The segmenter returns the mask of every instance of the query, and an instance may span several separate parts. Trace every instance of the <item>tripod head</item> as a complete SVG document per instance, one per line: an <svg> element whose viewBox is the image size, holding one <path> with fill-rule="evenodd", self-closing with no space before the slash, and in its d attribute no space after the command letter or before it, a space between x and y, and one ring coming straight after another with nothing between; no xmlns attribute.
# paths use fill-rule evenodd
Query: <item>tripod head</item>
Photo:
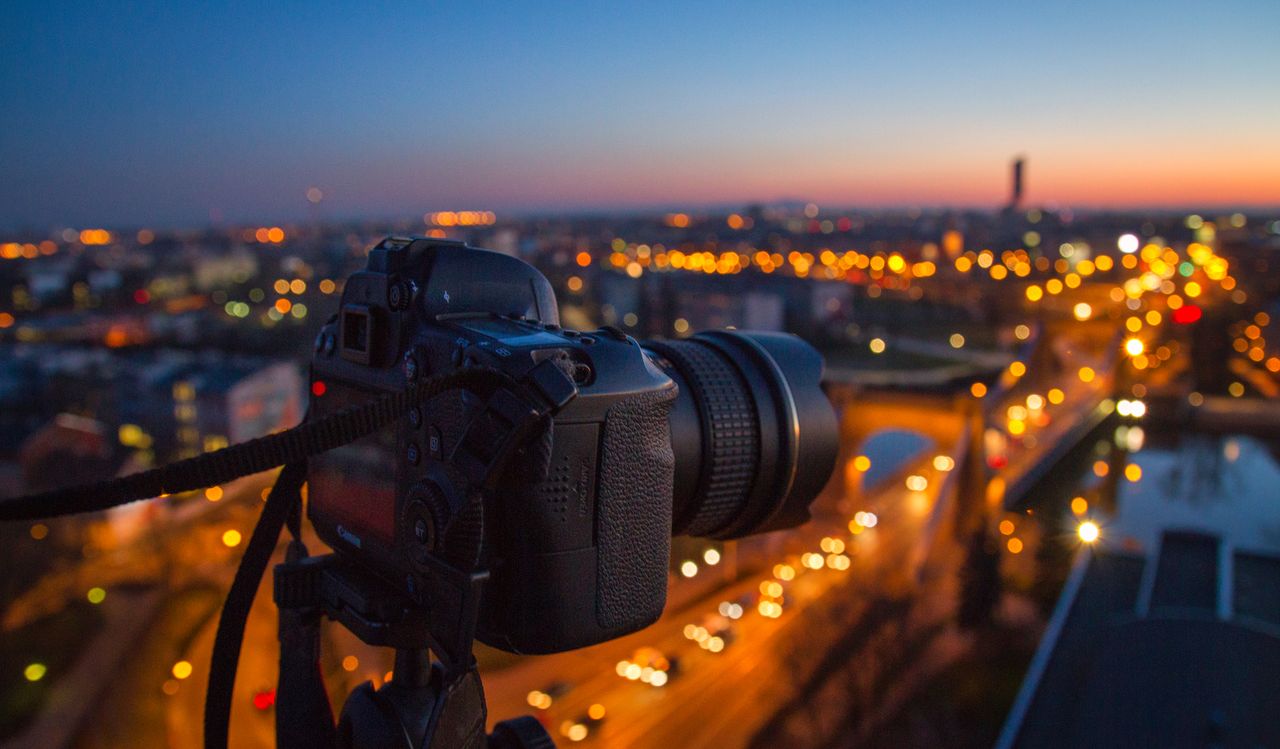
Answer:
<svg viewBox="0 0 1280 749"><path fill-rule="evenodd" d="M280 663L277 693L277 746L283 749L326 747L421 749L438 748L544 749L555 745L538 721L528 716L500 722L492 735L485 736L487 711L480 679L471 650L484 572L464 572L444 565L433 578L442 582L424 607L337 554L308 557L301 541L292 541L286 561L275 568L274 597L280 613ZM336 620L367 644L396 648L393 678L379 689L366 681L350 694L335 726L318 663L320 618Z"/></svg>
<svg viewBox="0 0 1280 749"><path fill-rule="evenodd" d="M443 523L418 499L407 514L408 532L420 545L411 549L416 571L396 586L353 555L340 553L311 557L301 541L297 502L288 525L294 536L285 561L274 569L273 596L279 612L280 663L277 693L277 745L284 749L326 747L425 749L429 747L536 749L555 746L539 722L528 716L500 723L491 737L485 734L487 709L473 651L484 586L490 576L482 561L480 532L457 533L452 556L432 552L432 540L459 527L467 531L483 528L482 491L494 489L494 478L502 473L512 456L520 453L545 412L507 391L499 389L478 409L464 431L485 434L469 454L455 448L451 457L456 470L441 475L420 493L443 506L460 508L452 523ZM319 667L319 625L322 617L338 622L367 644L396 649L393 678L379 689L367 681L350 694L335 725ZM285 487L285 493L295 497L297 487Z"/></svg>

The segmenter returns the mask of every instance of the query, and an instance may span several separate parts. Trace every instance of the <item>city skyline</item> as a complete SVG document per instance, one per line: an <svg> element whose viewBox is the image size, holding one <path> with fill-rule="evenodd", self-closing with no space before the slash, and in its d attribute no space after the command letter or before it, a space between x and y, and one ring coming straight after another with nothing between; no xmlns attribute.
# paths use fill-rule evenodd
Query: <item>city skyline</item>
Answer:
<svg viewBox="0 0 1280 749"><path fill-rule="evenodd" d="M1191 4L1009 9L993 2L961 9L903 5L851 9L828 3L787 11L756 4L722 4L700 9L621 8L590 16L562 6L495 10L451 7L384 9L344 17L336 5L305 14L243 7L220 10L18 6L2 36L0 96L10 114L0 140L0 225L9 229L104 225L192 226L238 222L404 216L439 209L476 208L508 213L709 207L794 199L841 207L949 206L994 209L1008 198L1008 162L1019 153L1029 158L1025 203L1089 208L1232 209L1280 206L1280 103L1270 94L1280 68L1280 55L1265 37L1280 15L1271 3L1219 5L1210 17ZM312 186L325 194L318 209L305 199Z"/></svg>

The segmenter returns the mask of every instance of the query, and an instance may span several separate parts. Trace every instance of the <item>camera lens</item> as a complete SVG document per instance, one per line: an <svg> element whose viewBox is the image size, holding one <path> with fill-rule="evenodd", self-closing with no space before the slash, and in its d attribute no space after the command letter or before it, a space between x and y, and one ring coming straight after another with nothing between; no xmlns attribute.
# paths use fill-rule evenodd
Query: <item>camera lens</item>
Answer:
<svg viewBox="0 0 1280 749"><path fill-rule="evenodd" d="M800 525L809 519L809 506L830 477L836 459L838 436L835 413L820 385L823 359L811 346L795 336L777 333L719 331L702 333L685 340L648 341L643 344L681 388L670 417L671 439L676 459L672 534L728 539Z"/></svg>

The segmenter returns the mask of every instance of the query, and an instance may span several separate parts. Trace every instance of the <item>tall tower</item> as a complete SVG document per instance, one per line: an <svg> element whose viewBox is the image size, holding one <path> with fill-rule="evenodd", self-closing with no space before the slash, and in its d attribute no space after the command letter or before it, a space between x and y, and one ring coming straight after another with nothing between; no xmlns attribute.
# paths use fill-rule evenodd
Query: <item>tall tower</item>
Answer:
<svg viewBox="0 0 1280 749"><path fill-rule="evenodd" d="M1018 156L1012 161L1012 188L1008 210L1013 211L1020 207L1023 195L1024 183L1024 157Z"/></svg>

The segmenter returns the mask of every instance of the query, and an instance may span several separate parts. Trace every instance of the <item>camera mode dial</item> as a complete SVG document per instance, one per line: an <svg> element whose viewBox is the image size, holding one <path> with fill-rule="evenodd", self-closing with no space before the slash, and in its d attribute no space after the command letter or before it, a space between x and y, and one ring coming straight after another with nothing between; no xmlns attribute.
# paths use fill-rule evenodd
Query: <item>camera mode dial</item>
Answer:
<svg viewBox="0 0 1280 749"><path fill-rule="evenodd" d="M442 536L449 522L451 511L449 503L442 488L434 481L429 479L418 482L411 490L405 512L405 522L406 544L411 560L420 565L425 565L427 556L439 550Z"/></svg>

